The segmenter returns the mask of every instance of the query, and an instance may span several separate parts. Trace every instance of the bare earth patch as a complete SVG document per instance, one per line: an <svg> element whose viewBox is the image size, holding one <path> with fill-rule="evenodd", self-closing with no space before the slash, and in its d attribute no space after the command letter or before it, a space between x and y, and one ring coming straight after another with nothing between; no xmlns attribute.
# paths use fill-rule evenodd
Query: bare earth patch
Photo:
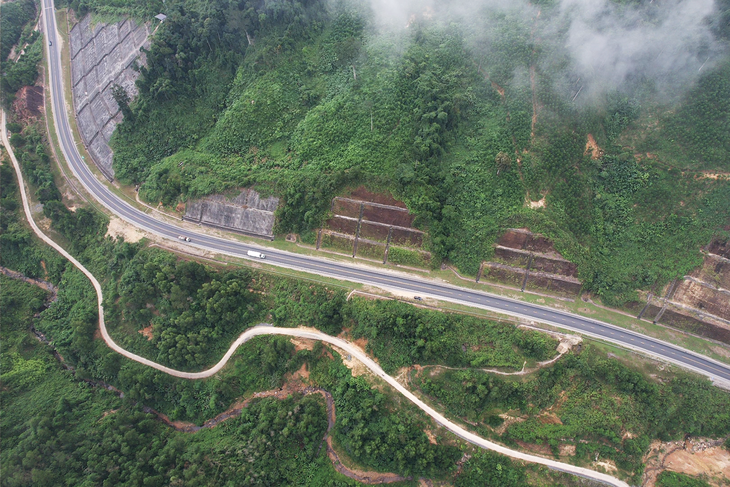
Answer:
<svg viewBox="0 0 730 487"><path fill-rule="evenodd" d="M552 456L552 451L548 445L544 445L532 444L524 442L517 440L515 441L523 451L534 453L549 457Z"/></svg>
<svg viewBox="0 0 730 487"><path fill-rule="evenodd" d="M314 340L298 338L293 338L289 341L295 346L295 351L308 350L313 350L315 341Z"/></svg>
<svg viewBox="0 0 730 487"><path fill-rule="evenodd" d="M368 342L366 338L362 337L358 339L351 343L357 346L364 352L366 352Z"/></svg>
<svg viewBox="0 0 730 487"><path fill-rule="evenodd" d="M396 374L395 378L399 383L405 387L409 387L409 375L412 367L402 367ZM420 367L419 370L420 372Z"/></svg>
<svg viewBox="0 0 730 487"><path fill-rule="evenodd" d="M493 89L494 89L498 92L504 102L505 95L505 91L504 88L503 88L493 81L491 81L491 85Z"/></svg>
<svg viewBox="0 0 730 487"><path fill-rule="evenodd" d="M431 430L425 429L424 431L429 440L430 443L436 445L434 444L438 444L437 440L435 436Z"/></svg>
<svg viewBox="0 0 730 487"><path fill-rule="evenodd" d="M654 487L657 477L662 471L667 470L694 476L704 475L709 484L717 487L729 485L730 479L730 451L721 446L725 439L713 440L698 438L693 438L683 441L674 441L663 443L659 441L653 441L644 459L646 467L642 481L643 487Z"/></svg>
<svg viewBox="0 0 730 487"><path fill-rule="evenodd" d="M363 364L358 360L350 355L345 351L336 347L332 346L340 355L342 359L344 365L350 369L354 378L361 375L372 375L372 372Z"/></svg>
<svg viewBox="0 0 730 487"><path fill-rule="evenodd" d="M617 472L618 470L615 464L612 460L606 459L605 460L595 461L592 464L595 470L601 471L602 468L606 473L610 474L613 472ZM595 468L597 467L602 467L600 468Z"/></svg>
<svg viewBox="0 0 730 487"><path fill-rule="evenodd" d="M725 180L730 179L730 173L720 172L713 172L703 171L695 176L698 179L706 179L721 180Z"/></svg>
<svg viewBox="0 0 730 487"><path fill-rule="evenodd" d="M713 478L719 481L723 479L730 480L730 452L720 445L695 452L688 450L681 449L673 452L665 458L665 463L667 470L694 476L698 476L704 474L708 476L712 485L723 485L718 482L712 482Z"/></svg>
<svg viewBox="0 0 730 487"><path fill-rule="evenodd" d="M139 330L138 333L142 334L144 336L150 341L153 339L153 325L150 325L145 328Z"/></svg>
<svg viewBox="0 0 730 487"><path fill-rule="evenodd" d="M562 456L575 456L576 452L576 445L564 444L559 446L559 455Z"/></svg>
<svg viewBox="0 0 730 487"><path fill-rule="evenodd" d="M295 371L292 375L291 379L294 380L300 380L304 382L308 382L310 373L307 368L306 364L302 364L302 365L299 370Z"/></svg>
<svg viewBox="0 0 730 487"><path fill-rule="evenodd" d="M533 209L541 208L545 207L546 203L545 197L544 197L537 201L528 201L529 207Z"/></svg>
<svg viewBox="0 0 730 487"><path fill-rule="evenodd" d="M107 235L114 237L122 237L126 242L133 243L140 241L144 237L144 233L138 230L133 226L128 224L119 218L112 217L108 226Z"/></svg>
<svg viewBox="0 0 730 487"><path fill-rule="evenodd" d="M592 134L587 134L587 141L584 153L584 155L590 154L592 159L597 159L601 157L604 153L604 152L597 144Z"/></svg>

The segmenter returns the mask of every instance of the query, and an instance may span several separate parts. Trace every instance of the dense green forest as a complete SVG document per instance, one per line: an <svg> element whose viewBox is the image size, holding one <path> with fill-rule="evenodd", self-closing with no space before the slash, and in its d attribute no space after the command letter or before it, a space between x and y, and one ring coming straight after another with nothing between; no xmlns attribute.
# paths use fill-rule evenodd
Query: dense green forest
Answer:
<svg viewBox="0 0 730 487"><path fill-rule="evenodd" d="M580 70L566 50L565 15L558 2L517 3L512 7L483 5L464 15L458 2L447 2L424 12L415 7L407 28L384 28L367 3L344 1L215 1L174 0L164 3L76 0L70 4L80 13L119 14L127 12L145 21L159 10L169 16L155 34L138 83L139 93L113 138L115 174L121 181L141 184L141 197L172 206L186 199L251 184L284 198L277 219L277 232L307 232L319 226L327 214L330 198L349 185L365 183L403 199L430 237L426 244L438 260L447 259L467 274L475 275L481 261L490 257L493 244L505 228L527 226L552 238L561 253L576 263L585 287L613 305L635 298L635 291L684 274L699 263L698 249L730 221L728 182L696 178L696 170L726 171L730 147L729 63L724 48L714 49L695 80L688 81L683 73L627 77L621 84L581 95ZM730 35L728 1L722 0L704 24L712 43L723 46ZM622 2L625 14L657 23L669 13L651 2ZM590 133L604 151L602 157L593 160L584 150ZM524 201L546 198L545 209L531 209ZM636 159L635 154L646 152L657 157Z"/></svg>
<svg viewBox="0 0 730 487"><path fill-rule="evenodd" d="M41 32L34 30L36 15L36 5L34 0L20 0L3 4L0 19L0 69L2 76L0 83L0 101L6 107L14 100L16 91L23 86L33 84L38 74L37 67L43 55L43 45ZM9 57L14 47L14 57Z"/></svg>
<svg viewBox="0 0 730 487"><path fill-rule="evenodd" d="M267 399L254 402L237 417L216 428L203 430L195 434L177 432L142 410L142 406L127 394L122 400L118 395L63 369L51 353L49 347L38 342L28 331L34 313L42 307L44 293L33 286L0 276L0 302L4 311L0 319L3 347L0 398L2 405L2 452L0 458L3 486L106 485L152 486L171 485L301 485L342 487L356 484L335 474L328 459L319 450L327 425L325 407L320 396L291 397L282 401ZM247 347L241 354L246 356L250 353Z"/></svg>

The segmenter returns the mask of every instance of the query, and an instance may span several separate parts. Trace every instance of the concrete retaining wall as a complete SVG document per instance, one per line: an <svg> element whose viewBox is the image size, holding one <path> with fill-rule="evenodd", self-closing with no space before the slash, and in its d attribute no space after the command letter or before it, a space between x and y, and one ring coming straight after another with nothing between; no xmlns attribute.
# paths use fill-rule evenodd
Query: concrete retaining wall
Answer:
<svg viewBox="0 0 730 487"><path fill-rule="evenodd" d="M279 199L275 197L263 198L255 191L250 189L244 189L239 195L231 199L221 195L213 195L198 200L188 201L183 219L187 221L204 224L253 236L261 237L273 240L273 228L275 221L274 213L279 203Z"/></svg>
<svg viewBox="0 0 730 487"><path fill-rule="evenodd" d="M138 26L133 20L126 20L112 24L99 23L92 27L90 15L74 25L70 32L70 43L72 86L74 105L79 130L89 152L102 173L111 181L114 177L112 162L113 154L109 146L109 141L116 126L122 119L122 115L111 93L111 87L116 84L123 86L132 99L137 93L135 82L139 74L131 68L135 60L140 64L144 64L144 56L140 51L141 47L149 48L149 25Z"/></svg>

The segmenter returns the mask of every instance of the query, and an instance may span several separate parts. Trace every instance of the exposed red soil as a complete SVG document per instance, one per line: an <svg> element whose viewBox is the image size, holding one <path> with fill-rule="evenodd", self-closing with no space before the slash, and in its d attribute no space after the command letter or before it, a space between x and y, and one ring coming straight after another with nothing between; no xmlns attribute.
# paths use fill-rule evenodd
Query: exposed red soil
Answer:
<svg viewBox="0 0 730 487"><path fill-rule="evenodd" d="M364 352L366 352L368 343L367 339L363 337L362 337L358 339L351 343L357 346Z"/></svg>
<svg viewBox="0 0 730 487"><path fill-rule="evenodd" d="M332 210L335 214L349 217L358 219L360 215L360 209L361 203L356 201L347 200L339 198L335 198L333 204Z"/></svg>
<svg viewBox="0 0 730 487"><path fill-rule="evenodd" d="M374 206L366 203L363 209L363 219L368 221L384 223L391 225L395 225L403 227L410 227L415 216L410 214L406 211L395 209Z"/></svg>
<svg viewBox="0 0 730 487"><path fill-rule="evenodd" d="M566 276L575 277L577 274L577 265L568 261L534 255L530 269L532 272L533 270Z"/></svg>
<svg viewBox="0 0 730 487"><path fill-rule="evenodd" d="M712 339L723 343L730 344L730 329L719 324L711 323L703 320L698 316L693 316L690 310L675 310L671 305L664 311L658 323L697 335ZM644 315L647 319L651 319L657 315L661 308L651 304L647 309Z"/></svg>
<svg viewBox="0 0 730 487"><path fill-rule="evenodd" d="M503 88L493 81L491 81L491 85L493 89L494 89L498 92L502 99L503 102L505 98L505 91Z"/></svg>
<svg viewBox="0 0 730 487"><path fill-rule="evenodd" d="M524 251L519 251L505 247L497 246L495 249L494 257L496 261L504 263L512 266L521 267L526 267L529 261L529 253Z"/></svg>
<svg viewBox="0 0 730 487"><path fill-rule="evenodd" d="M365 201L369 201L380 204L394 206L407 209L405 203L394 198L390 194L384 193L374 193L367 190L363 185L351 191L350 196L351 198Z"/></svg>
<svg viewBox="0 0 730 487"><path fill-rule="evenodd" d="M423 232L412 228L415 216L409 213L404 203L396 200L390 195L373 193L361 187L352 191L347 195L334 198L332 204L332 211L334 215L325 223L325 228L342 234L354 236L358 234L359 226L359 237L374 241L387 242L390 233L392 245L420 247L423 242Z"/></svg>
<svg viewBox="0 0 730 487"><path fill-rule="evenodd" d="M526 451L536 453L544 456L548 456L552 457L552 451L548 445L543 445L531 444L527 443L517 440L514 441L519 445L521 449Z"/></svg>
<svg viewBox="0 0 730 487"><path fill-rule="evenodd" d="M587 141L584 153L584 155L590 155L593 160L598 159L603 156L604 152L597 144L592 134L587 134Z"/></svg>
<svg viewBox="0 0 730 487"><path fill-rule="evenodd" d="M573 278L566 276L546 275L542 273L538 273L530 272L525 288L546 291L552 294L568 297L574 297L580 292L582 285L580 282Z"/></svg>
<svg viewBox="0 0 730 487"><path fill-rule="evenodd" d="M145 328L139 330L138 333L142 334L144 336L150 341L154 338L153 331L153 325L150 325Z"/></svg>
<svg viewBox="0 0 730 487"><path fill-rule="evenodd" d="M532 233L525 229L512 229L505 232L501 237L495 250L495 260L511 265L526 268L532 253L532 262L530 266L530 272L553 274L566 277L571 283L577 275L577 266L573 263L566 260L556 251L551 241L546 237Z"/></svg>
<svg viewBox="0 0 730 487"><path fill-rule="evenodd" d="M642 487L654 487L657 477L662 471L667 470L694 476L703 476L710 485L715 486L727 485L726 481L730 476L730 452L721 446L723 439L718 440L696 439L692 438L684 441L675 441L664 443L657 441L653 441L644 459L646 466L642 481Z"/></svg>
<svg viewBox="0 0 730 487"><path fill-rule="evenodd" d="M355 235L357 231L358 221L354 220L342 218L336 216L329 219L326 223L327 228L337 232L350 234Z"/></svg>
<svg viewBox="0 0 730 487"><path fill-rule="evenodd" d="M511 229L506 231L498 241L498 245L516 249L542 253L550 253L559 256L550 240L545 237L538 234L534 234L525 229Z"/></svg>
<svg viewBox="0 0 730 487"><path fill-rule="evenodd" d="M295 379L304 380L305 382L308 381L310 374L306 364L302 364L302 365L299 370L295 371L291 378Z"/></svg>
<svg viewBox="0 0 730 487"><path fill-rule="evenodd" d="M540 423L543 424L554 424L561 425L563 424L559 417L554 413L548 413L542 415L537 418Z"/></svg>
<svg viewBox="0 0 730 487"><path fill-rule="evenodd" d="M437 440L435 436L431 430L426 429L424 432L428 438L430 443L435 445L438 444Z"/></svg>
<svg viewBox="0 0 730 487"><path fill-rule="evenodd" d="M293 338L289 341L295 346L295 351L308 350L313 350L315 342L316 341L308 339L300 338Z"/></svg>
<svg viewBox="0 0 730 487"><path fill-rule="evenodd" d="M505 232L500 238L497 243L501 246L516 249L523 250L526 242L530 234L529 231L521 229L512 229Z"/></svg>
<svg viewBox="0 0 730 487"><path fill-rule="evenodd" d="M389 233L389 226L377 225L364 221L360 224L360 237L366 238L374 240L386 241Z"/></svg>

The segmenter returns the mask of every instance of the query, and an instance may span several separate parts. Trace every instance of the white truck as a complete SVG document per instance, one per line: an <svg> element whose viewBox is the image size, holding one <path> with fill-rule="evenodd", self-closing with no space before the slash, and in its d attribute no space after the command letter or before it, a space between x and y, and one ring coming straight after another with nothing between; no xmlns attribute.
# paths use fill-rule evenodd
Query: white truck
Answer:
<svg viewBox="0 0 730 487"><path fill-rule="evenodd" d="M261 252L249 250L248 252L247 250L247 255L250 257L258 258L260 259L264 259L266 258L265 254L261 253Z"/></svg>

